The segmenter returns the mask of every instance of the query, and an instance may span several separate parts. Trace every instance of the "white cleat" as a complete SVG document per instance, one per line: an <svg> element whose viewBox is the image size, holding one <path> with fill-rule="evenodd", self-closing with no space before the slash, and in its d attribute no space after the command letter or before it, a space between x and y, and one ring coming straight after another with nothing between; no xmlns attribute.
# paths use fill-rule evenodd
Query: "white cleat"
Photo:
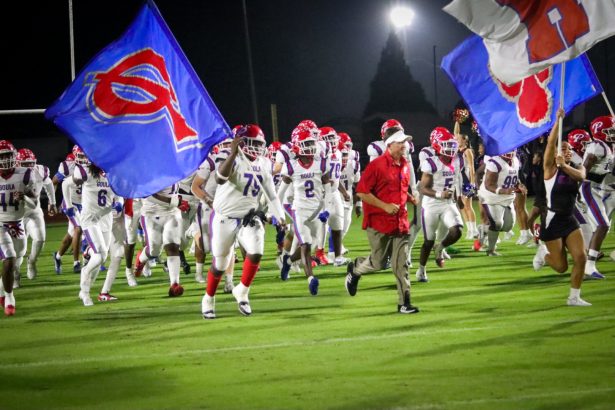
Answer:
<svg viewBox="0 0 615 410"><path fill-rule="evenodd" d="M450 260L451 258L451 256L447 253L446 249L443 249L442 252L442 257L447 260Z"/></svg>
<svg viewBox="0 0 615 410"><path fill-rule="evenodd" d="M429 282L426 271L423 270L419 268L416 272L416 277L419 282Z"/></svg>
<svg viewBox="0 0 615 410"><path fill-rule="evenodd" d="M84 306L88 307L94 305L93 301L89 293L86 293L82 291L79 293L79 297L82 301Z"/></svg>
<svg viewBox="0 0 615 410"><path fill-rule="evenodd" d="M336 267L343 266L347 265L350 261L350 259L342 256L335 258L334 262L334 266Z"/></svg>
<svg viewBox="0 0 615 410"><path fill-rule="evenodd" d="M569 297L567 300L567 305L570 306L584 306L582 307L588 306L592 306L592 304L588 302L585 301L579 297L575 297L571 298Z"/></svg>
<svg viewBox="0 0 615 410"><path fill-rule="evenodd" d="M37 269L35 264L28 262L27 269L27 275L28 279L32 280L36 278L37 276Z"/></svg>
<svg viewBox="0 0 615 410"><path fill-rule="evenodd" d="M239 287L235 287L232 289L232 293L236 300L238 304L238 309L242 315L246 316L250 316L252 312L247 295L239 295L240 291Z"/></svg>
<svg viewBox="0 0 615 410"><path fill-rule="evenodd" d="M126 271L126 277L127 283L129 287L136 287L138 284L134 275L131 271Z"/></svg>
<svg viewBox="0 0 615 410"><path fill-rule="evenodd" d="M152 265L151 262L146 262L142 272L142 274L144 277L148 277L148 278L152 276L151 266L155 266L156 265Z"/></svg>
<svg viewBox="0 0 615 410"><path fill-rule="evenodd" d="M531 241L533 239L532 235L525 232L523 232L520 236L516 242L516 245L524 245Z"/></svg>
<svg viewBox="0 0 615 410"><path fill-rule="evenodd" d="M206 294L205 294L202 300L202 315L204 319L214 319L216 318L215 311L215 297L210 297Z"/></svg>
<svg viewBox="0 0 615 410"><path fill-rule="evenodd" d="M198 283L206 283L206 279L204 277L202 273L195 273L195 281Z"/></svg>

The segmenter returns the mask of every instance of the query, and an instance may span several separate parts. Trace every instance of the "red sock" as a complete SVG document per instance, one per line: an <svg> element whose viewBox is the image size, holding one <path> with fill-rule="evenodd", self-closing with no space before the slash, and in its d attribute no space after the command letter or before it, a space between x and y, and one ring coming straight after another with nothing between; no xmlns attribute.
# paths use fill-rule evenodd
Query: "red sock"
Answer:
<svg viewBox="0 0 615 410"><path fill-rule="evenodd" d="M211 269L208 271L207 284L206 293L211 297L215 296L216 291L219 283L222 277L222 275L218 276L214 275Z"/></svg>
<svg viewBox="0 0 615 410"><path fill-rule="evenodd" d="M244 259L241 282L244 286L249 287L253 281L256 274L259 268L259 264L254 264L256 263L251 262L249 258Z"/></svg>

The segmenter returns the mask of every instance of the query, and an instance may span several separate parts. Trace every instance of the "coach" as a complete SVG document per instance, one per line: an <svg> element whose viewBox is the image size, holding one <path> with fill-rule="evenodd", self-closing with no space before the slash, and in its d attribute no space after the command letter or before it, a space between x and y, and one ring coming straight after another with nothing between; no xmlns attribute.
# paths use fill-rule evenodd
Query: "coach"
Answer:
<svg viewBox="0 0 615 410"><path fill-rule="evenodd" d="M398 312L405 314L417 313L420 309L410 304L410 284L406 262L408 251L409 220L406 205L408 201L414 202L414 198L408 193L412 170L405 157L405 142L411 138L398 128L390 128L385 135L387 149L382 155L368 164L357 187L357 194L363 202L364 216L362 227L366 230L372 253L367 257L358 258L348 265L345 287L351 296L355 295L362 274L384 269L389 259L397 281L398 299Z"/></svg>

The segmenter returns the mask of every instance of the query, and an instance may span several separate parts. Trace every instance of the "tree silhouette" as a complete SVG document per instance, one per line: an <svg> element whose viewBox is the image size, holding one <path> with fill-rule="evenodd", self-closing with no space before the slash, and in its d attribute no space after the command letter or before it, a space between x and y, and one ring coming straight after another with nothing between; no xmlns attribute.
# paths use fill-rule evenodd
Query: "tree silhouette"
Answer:
<svg viewBox="0 0 615 410"><path fill-rule="evenodd" d="M435 109L430 102L426 100L424 91L421 85L415 81L405 60L402 45L394 31L392 30L382 51L376 74L370 85L370 98L364 112L365 117L378 112L425 112L436 113Z"/></svg>

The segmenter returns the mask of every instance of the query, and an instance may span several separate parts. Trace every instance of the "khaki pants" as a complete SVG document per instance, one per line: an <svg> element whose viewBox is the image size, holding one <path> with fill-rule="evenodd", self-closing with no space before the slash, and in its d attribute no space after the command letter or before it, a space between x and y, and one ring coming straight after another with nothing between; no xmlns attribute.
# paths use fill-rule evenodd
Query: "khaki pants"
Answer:
<svg viewBox="0 0 615 410"><path fill-rule="evenodd" d="M387 235L370 228L366 230L371 250L371 254L367 257L361 257L357 258L355 265L354 273L359 276L363 274L384 269L387 261L390 257L391 267L396 278L398 294L398 304L402 305L409 302L410 284L406 263L408 251L408 235ZM404 299L407 293L408 299Z"/></svg>

